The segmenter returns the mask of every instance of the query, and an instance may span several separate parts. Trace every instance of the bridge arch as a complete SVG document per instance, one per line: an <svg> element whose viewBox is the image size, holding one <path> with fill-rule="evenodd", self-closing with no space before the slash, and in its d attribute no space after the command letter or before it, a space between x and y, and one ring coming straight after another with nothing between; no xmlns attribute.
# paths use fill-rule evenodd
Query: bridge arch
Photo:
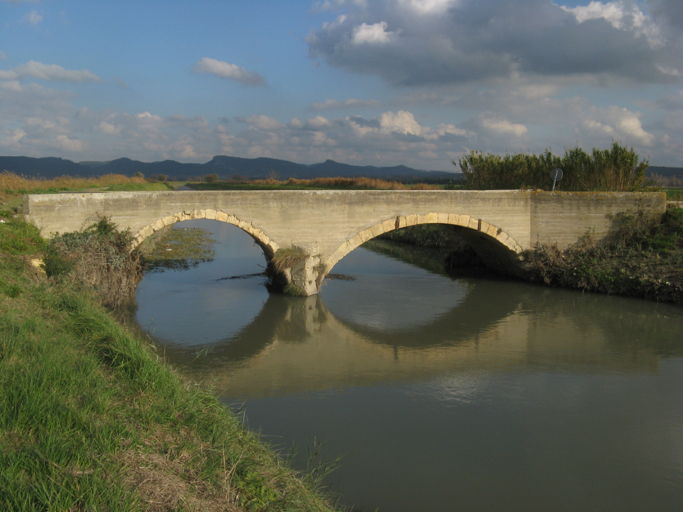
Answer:
<svg viewBox="0 0 683 512"><path fill-rule="evenodd" d="M382 234L402 228L424 224L446 224L460 227L473 248L477 250L478 240L484 241L484 250L493 253L498 253L503 256L499 266L508 268L515 267L524 248L501 228L482 220L466 215L438 213L431 213L392 217L365 229L343 243L333 251L324 263L324 275L318 278L320 282L342 258L364 243Z"/></svg>
<svg viewBox="0 0 683 512"><path fill-rule="evenodd" d="M260 229L255 227L251 224L223 211L210 209L200 210L195 209L191 210L186 210L158 219L154 222L140 229L134 236L134 240L132 246L134 248L141 244L144 240L156 232L166 227L181 221L197 219L202 219L215 220L234 225L238 227L250 235L263 250L268 260L270 260L279 248L278 244L274 241Z"/></svg>

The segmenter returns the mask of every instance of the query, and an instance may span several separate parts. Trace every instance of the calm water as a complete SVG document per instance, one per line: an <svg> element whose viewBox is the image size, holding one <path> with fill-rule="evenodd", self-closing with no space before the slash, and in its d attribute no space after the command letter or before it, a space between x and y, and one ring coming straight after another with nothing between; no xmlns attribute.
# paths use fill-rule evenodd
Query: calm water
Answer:
<svg viewBox="0 0 683 512"><path fill-rule="evenodd" d="M170 362L195 379L212 384L228 406L245 402L249 425L286 451L295 442L303 453L314 438L326 441L323 454L330 459L344 453L342 464L327 480L353 510L409 511L683 511L683 308L642 301L542 288L521 283L480 279L453 279L360 247L338 263L333 272L354 279L326 281L319 296L302 299L267 294L262 277L223 279L260 272L265 262L260 249L238 228L209 220L181 223L212 230L217 241L215 260L187 271L146 275L137 291L137 323L151 334ZM295 463L304 468L307 461L300 456Z"/></svg>

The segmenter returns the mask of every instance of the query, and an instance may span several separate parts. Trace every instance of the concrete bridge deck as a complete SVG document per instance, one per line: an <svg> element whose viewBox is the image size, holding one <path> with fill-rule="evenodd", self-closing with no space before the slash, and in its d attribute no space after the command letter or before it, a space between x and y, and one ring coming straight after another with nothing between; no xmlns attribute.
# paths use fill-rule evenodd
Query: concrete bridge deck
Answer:
<svg viewBox="0 0 683 512"><path fill-rule="evenodd" d="M666 208L665 193L585 193L522 191L450 191L440 190L418 191L307 190L302 191L202 191L71 193L25 196L22 213L46 235L78 230L92 223L99 216L107 216L121 228L131 230L138 244L158 230L179 221L194 219L213 219L233 224L250 234L263 249L268 260L284 249L291 249L303 255L296 264L284 271L284 278L307 296L317 293L322 280L340 259L366 241L388 231L418 224L439 223L457 226L473 248L494 265L510 269L519 263L519 254L537 243L557 244L561 249L575 243L589 231L598 240L606 236L612 226L614 214L639 210L662 214Z"/></svg>

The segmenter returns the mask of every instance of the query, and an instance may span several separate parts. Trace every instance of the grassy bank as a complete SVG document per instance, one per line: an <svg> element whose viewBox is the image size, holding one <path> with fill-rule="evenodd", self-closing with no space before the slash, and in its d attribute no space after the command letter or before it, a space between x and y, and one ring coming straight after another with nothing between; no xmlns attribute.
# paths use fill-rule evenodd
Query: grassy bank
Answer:
<svg viewBox="0 0 683 512"><path fill-rule="evenodd" d="M114 320L90 293L63 280L49 279L30 261L45 250L45 242L33 227L4 215L0 224L0 510L331 510L309 482L295 477L294 473L211 394L178 376L145 340L136 337Z"/></svg>

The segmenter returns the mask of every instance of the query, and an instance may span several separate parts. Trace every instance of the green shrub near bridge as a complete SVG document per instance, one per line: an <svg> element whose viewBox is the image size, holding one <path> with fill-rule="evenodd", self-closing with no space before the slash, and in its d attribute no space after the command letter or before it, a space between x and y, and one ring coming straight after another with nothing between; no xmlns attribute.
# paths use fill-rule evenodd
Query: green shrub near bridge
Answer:
<svg viewBox="0 0 683 512"><path fill-rule="evenodd" d="M557 184L556 190L571 191L643 191L647 186L646 171L649 165L647 161L639 162L639 158L635 151L614 142L609 150L593 149L590 154L578 147L566 150L562 158L548 151L538 154L518 154L501 156L473 151L457 162L464 175L464 189L532 189L551 190L553 182L549 175L554 168L563 169L563 177Z"/></svg>

